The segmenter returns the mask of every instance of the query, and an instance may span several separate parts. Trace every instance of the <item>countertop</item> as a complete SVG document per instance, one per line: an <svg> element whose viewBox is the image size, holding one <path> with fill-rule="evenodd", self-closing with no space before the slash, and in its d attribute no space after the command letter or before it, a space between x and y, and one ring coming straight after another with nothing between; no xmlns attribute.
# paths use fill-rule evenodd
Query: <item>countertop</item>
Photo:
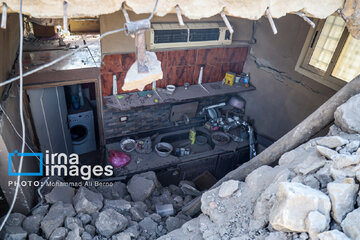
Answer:
<svg viewBox="0 0 360 240"><path fill-rule="evenodd" d="M208 157L227 152L235 151L240 148L244 147L248 145L248 141L244 140L243 142L237 142L231 141L225 145L215 145L214 149L209 151L204 152L181 157L177 157L172 155L165 157L160 157L154 150L148 154L142 154L135 151L128 153L131 159L130 163L126 166L122 168L115 169L114 173L116 177L131 175L142 172L147 171L170 167L171 166L199 159ZM121 151L120 143L119 142L106 145L107 153L110 150ZM183 131L189 131L187 130L180 130L180 131L161 134L153 141L155 145L162 137L163 137Z"/></svg>

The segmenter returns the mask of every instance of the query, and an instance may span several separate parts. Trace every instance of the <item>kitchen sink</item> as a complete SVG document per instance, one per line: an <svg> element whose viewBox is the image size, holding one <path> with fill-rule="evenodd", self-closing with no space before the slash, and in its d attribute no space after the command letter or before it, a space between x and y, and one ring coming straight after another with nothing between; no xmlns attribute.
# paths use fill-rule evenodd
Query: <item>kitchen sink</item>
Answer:
<svg viewBox="0 0 360 240"><path fill-rule="evenodd" d="M170 154L174 155L176 147L177 148L190 148L190 154L195 154L202 153L204 152L213 150L215 146L211 139L211 134L206 132L202 130L196 129L196 136L202 136L206 138L207 139L206 143L200 144L194 143L196 144L191 144L191 142L189 139L189 135L190 129L186 129L188 130L183 130L165 134L160 138L159 142L166 142L172 145L174 149L172 153Z"/></svg>

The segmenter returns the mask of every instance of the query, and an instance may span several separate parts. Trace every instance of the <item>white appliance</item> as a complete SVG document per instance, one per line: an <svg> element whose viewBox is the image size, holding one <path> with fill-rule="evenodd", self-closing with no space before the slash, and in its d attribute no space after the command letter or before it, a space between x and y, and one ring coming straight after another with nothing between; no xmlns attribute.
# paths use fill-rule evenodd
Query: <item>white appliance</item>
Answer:
<svg viewBox="0 0 360 240"><path fill-rule="evenodd" d="M92 110L88 110L84 111L71 113L68 115L68 119L70 131L72 142L73 152L78 154L82 154L97 150L96 149L96 144L94 124L94 118Z"/></svg>

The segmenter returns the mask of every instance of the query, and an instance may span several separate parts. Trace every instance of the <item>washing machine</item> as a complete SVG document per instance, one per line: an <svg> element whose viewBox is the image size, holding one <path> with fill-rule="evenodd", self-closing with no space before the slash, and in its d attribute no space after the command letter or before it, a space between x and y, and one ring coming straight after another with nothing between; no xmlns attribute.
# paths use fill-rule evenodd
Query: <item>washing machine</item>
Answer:
<svg viewBox="0 0 360 240"><path fill-rule="evenodd" d="M94 123L94 118L92 109L90 110L82 111L80 112L78 111L74 113L70 113L68 116L69 125L73 148L73 152L80 155L86 153L96 150L96 143Z"/></svg>

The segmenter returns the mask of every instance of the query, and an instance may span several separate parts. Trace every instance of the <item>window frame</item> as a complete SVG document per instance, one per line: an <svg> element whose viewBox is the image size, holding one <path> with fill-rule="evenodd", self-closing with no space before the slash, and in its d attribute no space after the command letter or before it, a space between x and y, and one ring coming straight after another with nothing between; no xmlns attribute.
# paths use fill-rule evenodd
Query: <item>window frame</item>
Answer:
<svg viewBox="0 0 360 240"><path fill-rule="evenodd" d="M326 19L313 19L314 23L316 24L316 28L310 28L308 33L304 44L297 62L295 68L295 70L301 74L333 89L338 90L348 83L341 79L335 77L331 75L342 51L348 37L349 33L346 27L345 27L338 44L333 55L326 72L324 72L319 69L314 67L309 64L311 57L319 39L322 30L325 23Z"/></svg>

